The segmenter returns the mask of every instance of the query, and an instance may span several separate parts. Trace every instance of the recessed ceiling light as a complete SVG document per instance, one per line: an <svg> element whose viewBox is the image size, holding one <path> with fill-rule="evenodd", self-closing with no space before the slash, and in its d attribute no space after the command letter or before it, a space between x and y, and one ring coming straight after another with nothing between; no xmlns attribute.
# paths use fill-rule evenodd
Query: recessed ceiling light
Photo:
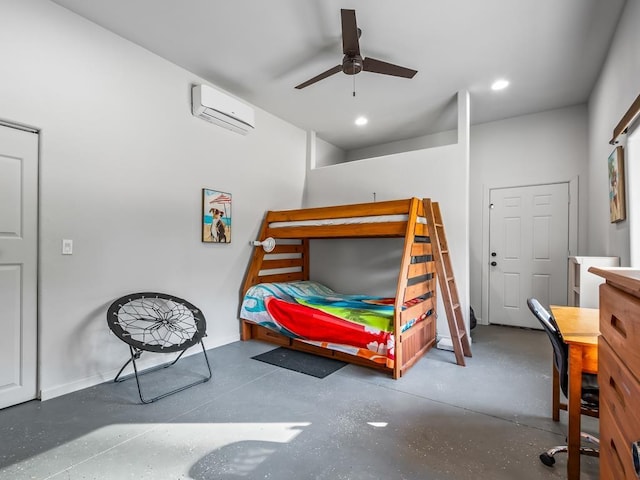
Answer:
<svg viewBox="0 0 640 480"><path fill-rule="evenodd" d="M491 85L491 89L495 91L496 91L504 89L509 86L509 81L505 79L500 79L496 81Z"/></svg>
<svg viewBox="0 0 640 480"><path fill-rule="evenodd" d="M368 123L368 119L366 117L362 116L361 116L357 118L356 117L355 124L359 126L363 126L367 124Z"/></svg>

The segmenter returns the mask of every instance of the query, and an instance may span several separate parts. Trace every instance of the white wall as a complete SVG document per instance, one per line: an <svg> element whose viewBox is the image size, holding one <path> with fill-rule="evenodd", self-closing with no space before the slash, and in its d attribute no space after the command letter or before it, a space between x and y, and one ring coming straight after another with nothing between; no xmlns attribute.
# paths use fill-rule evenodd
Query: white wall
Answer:
<svg viewBox="0 0 640 480"><path fill-rule="evenodd" d="M310 170L307 174L306 207L371 202L375 191L377 201L414 197L429 197L440 204L463 311L468 312L469 279L468 246L468 180L469 176L468 135L468 122L469 116L468 95L464 92L459 95L459 143L445 146L356 161ZM364 240L314 240L311 246L311 278L322 282L343 293L362 293L395 296L403 243L397 239L368 239ZM438 325L438 336L449 337L445 311L440 307ZM468 324L468 314L465 318Z"/></svg>
<svg viewBox="0 0 640 480"><path fill-rule="evenodd" d="M448 145L457 143L457 130L448 130L446 131L408 139L352 150L347 152L345 161L351 161L383 156L392 155L398 153L403 153L416 150L422 150L440 146Z"/></svg>
<svg viewBox="0 0 640 480"><path fill-rule="evenodd" d="M640 56L637 49L640 44L640 3L636 0L628 0L620 20L605 63L589 101L589 204L590 220L588 233L589 241L589 254L595 255L597 251L606 255L621 256L621 266L629 266L630 245L628 220L611 225L609 219L607 159L614 147L608 143L611 139L614 128L640 92Z"/></svg>
<svg viewBox="0 0 640 480"><path fill-rule="evenodd" d="M470 143L471 158L470 177L470 276L471 303L477 316L481 318L482 323L488 323L487 310L483 288L488 282L488 270L484 267L489 263L488 248L488 193L491 188L522 186L570 181L576 178L580 191L578 201L579 216L577 237L578 249L573 255L586 254L586 236L589 213L587 209L587 179L588 175L587 154L587 112L585 104L477 125L471 128ZM594 252L593 255L605 255L607 252Z"/></svg>
<svg viewBox="0 0 640 480"><path fill-rule="evenodd" d="M301 206L305 174L306 133L261 110L256 110L256 131L246 138L197 119L190 114L190 84L202 82L196 76L110 33L46 0L3 1L0 7L0 119L28 125L41 129L40 174L40 278L39 282L40 386L44 399L109 379L129 354L125 345L108 332L105 313L111 301L126 293L138 291L161 291L184 297L202 309L208 321L208 348L239 339L238 311L239 292L251 251L249 240L255 238L265 210ZM201 190L204 186L233 194L232 244L228 245L201 244ZM74 255L61 256L61 238L74 239Z"/></svg>
<svg viewBox="0 0 640 480"><path fill-rule="evenodd" d="M626 182L627 186L637 186L634 188L627 188L626 192L627 204L627 215L629 219L629 241L630 245L629 260L629 266L637 269L640 268L640 191L637 187L640 183L640 127L640 122L636 121L630 128L627 138L626 145L626 150L624 154Z"/></svg>
<svg viewBox="0 0 640 480"><path fill-rule="evenodd" d="M346 152L330 143L316 136L315 139L315 164L314 168L317 168L344 162L346 157Z"/></svg>

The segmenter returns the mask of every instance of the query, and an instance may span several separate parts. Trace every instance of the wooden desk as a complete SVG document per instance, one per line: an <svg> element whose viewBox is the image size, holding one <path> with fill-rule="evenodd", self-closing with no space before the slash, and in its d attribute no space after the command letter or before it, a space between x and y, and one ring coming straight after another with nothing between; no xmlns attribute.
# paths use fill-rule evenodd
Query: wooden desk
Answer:
<svg viewBox="0 0 640 480"><path fill-rule="evenodd" d="M599 310L579 307L550 306L552 313L555 318L564 340L568 345L569 354L568 389L568 404L566 408L568 412L568 428L567 441L568 447L567 470L567 479L572 480L580 480L580 460L581 402L582 372L598 374L598 366ZM559 421L560 397L560 391L558 373L554 366L553 371L553 419Z"/></svg>

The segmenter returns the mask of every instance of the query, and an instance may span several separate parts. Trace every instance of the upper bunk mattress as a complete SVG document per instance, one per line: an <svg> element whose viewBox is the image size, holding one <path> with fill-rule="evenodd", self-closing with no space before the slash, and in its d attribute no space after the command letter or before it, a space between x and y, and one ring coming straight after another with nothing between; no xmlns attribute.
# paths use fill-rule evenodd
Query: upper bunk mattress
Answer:
<svg viewBox="0 0 640 480"><path fill-rule="evenodd" d="M358 216L356 217L345 217L325 219L318 219L294 221L270 222L268 226L272 228L311 226L346 225L352 225L373 223L408 222L408 215L404 214L397 214L395 215ZM418 217L416 222L423 224L427 223L425 217Z"/></svg>

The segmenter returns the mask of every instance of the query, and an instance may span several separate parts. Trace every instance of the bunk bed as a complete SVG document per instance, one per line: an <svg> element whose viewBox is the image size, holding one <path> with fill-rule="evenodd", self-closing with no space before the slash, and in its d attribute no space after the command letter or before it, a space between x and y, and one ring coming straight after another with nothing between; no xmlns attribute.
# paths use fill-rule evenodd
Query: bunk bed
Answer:
<svg viewBox="0 0 640 480"><path fill-rule="evenodd" d="M374 368L389 373L397 380L434 345L436 340L436 270L425 212L432 207L429 199L411 198L400 200L306 209L267 212L255 244L265 246L255 248L244 282L241 312L241 340L258 339L286 347ZM394 238L404 238L395 298L384 298L361 295L343 295L310 280L309 251L311 239L350 238ZM356 309L343 314L341 307ZM350 338L360 338L354 345Z"/></svg>

